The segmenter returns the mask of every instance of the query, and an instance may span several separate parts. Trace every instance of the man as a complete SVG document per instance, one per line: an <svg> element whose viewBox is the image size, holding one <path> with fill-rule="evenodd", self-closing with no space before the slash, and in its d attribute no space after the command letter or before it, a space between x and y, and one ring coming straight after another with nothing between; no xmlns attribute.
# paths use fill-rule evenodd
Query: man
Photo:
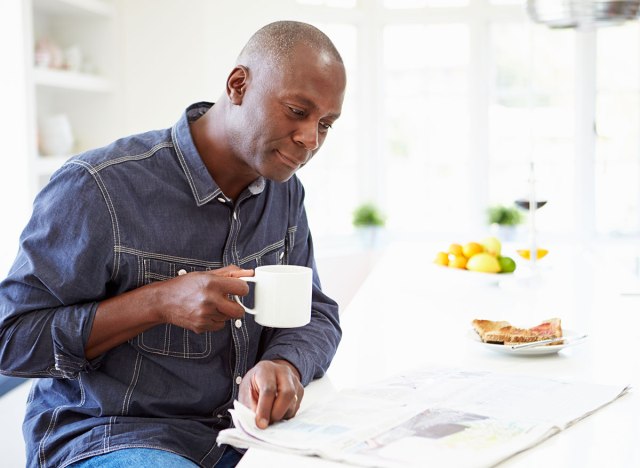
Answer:
<svg viewBox="0 0 640 468"><path fill-rule="evenodd" d="M295 22L278 22L263 27L247 42L226 82L226 90L215 104L193 104L172 128L128 137L71 159L55 175L35 200L33 215L21 238L19 254L8 276L0 285L0 371L7 375L39 378L33 385L24 422L28 466L233 466L241 455L229 447L215 445L217 433L231 424L227 410L236 398L255 411L258 426L295 416L303 395L303 386L326 371L341 337L336 303L321 292L303 202L304 190L294 173L308 162L322 145L332 124L340 115L346 80L343 62L329 38L311 25ZM247 283L237 278L252 275L256 266L282 263L314 267L312 318L308 325L295 329L268 329L260 326L230 297L249 293Z"/></svg>

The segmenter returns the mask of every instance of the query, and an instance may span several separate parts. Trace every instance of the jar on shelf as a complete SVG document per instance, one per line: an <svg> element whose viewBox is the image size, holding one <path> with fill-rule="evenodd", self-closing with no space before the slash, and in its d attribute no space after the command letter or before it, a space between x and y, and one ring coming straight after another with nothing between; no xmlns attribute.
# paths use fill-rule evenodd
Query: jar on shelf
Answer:
<svg viewBox="0 0 640 468"><path fill-rule="evenodd" d="M42 155L50 156L57 155L67 155L71 153L74 143L74 137L70 121L66 114L58 114L43 119L40 125L39 134L39 148Z"/></svg>

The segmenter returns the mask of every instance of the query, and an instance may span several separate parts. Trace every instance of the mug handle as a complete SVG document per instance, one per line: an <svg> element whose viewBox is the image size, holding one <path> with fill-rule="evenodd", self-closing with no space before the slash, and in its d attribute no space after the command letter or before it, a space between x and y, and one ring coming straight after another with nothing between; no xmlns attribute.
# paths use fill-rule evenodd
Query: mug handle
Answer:
<svg viewBox="0 0 640 468"><path fill-rule="evenodd" d="M233 299L241 306L244 308L245 312L255 315L256 313L253 309L249 308L242 303L238 295L233 295ZM248 277L241 277L237 278L240 279L246 282L252 282L257 283L256 278L247 276Z"/></svg>

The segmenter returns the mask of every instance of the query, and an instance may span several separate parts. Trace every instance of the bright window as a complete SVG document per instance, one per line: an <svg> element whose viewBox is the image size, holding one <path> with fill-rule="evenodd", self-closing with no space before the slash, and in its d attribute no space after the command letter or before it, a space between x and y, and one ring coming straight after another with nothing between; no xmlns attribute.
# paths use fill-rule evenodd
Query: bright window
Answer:
<svg viewBox="0 0 640 468"><path fill-rule="evenodd" d="M574 106L573 97L574 75L573 58L575 54L572 30L552 30L545 27L519 23L497 23L491 26L492 88L489 112L490 120L489 199L491 203L512 204L517 198L529 198L530 162L534 162L537 199L546 199L549 203L538 212L537 225L543 231L565 232L571 228L573 204L574 182L571 176L574 165Z"/></svg>
<svg viewBox="0 0 640 468"><path fill-rule="evenodd" d="M468 26L460 24L438 24L434 25L392 25L385 28L383 36L384 72L382 125L385 130L383 163L384 173L382 194L390 228L397 231L420 231L464 228L469 211L467 175L465 163L469 156L469 118L468 105L469 41Z"/></svg>
<svg viewBox="0 0 640 468"><path fill-rule="evenodd" d="M640 76L638 68L638 58L640 53L638 45L639 28L637 23L628 23L623 26L600 29L598 33L597 70L598 95L596 109L596 126L597 134L596 157L596 228L601 234L626 235L640 232L640 159L639 155L640 103Z"/></svg>
<svg viewBox="0 0 640 468"><path fill-rule="evenodd" d="M342 116L316 160L299 174L307 187L307 206L316 237L352 232L351 213L360 202L374 201L386 212L390 235L440 236L445 233L486 230L486 209L489 204L506 203L528 196L529 163L534 160L537 195L549 203L538 212L537 221L541 234L565 238L640 234L640 27L637 22L597 30L594 42L586 41L584 33L571 29L553 29L534 23L526 17L524 0L358 0L297 0L314 6L304 12L334 39L347 63L349 84ZM583 83L590 76L589 59L595 60L597 92L592 98L596 106L595 128L597 132L594 162L589 155L578 155L576 148L592 136L577 110ZM595 206L580 205L584 195L595 200Z"/></svg>
<svg viewBox="0 0 640 468"><path fill-rule="evenodd" d="M358 132L358 117L356 105L358 94L357 85L359 77L357 54L357 41L356 28L350 25L338 24L324 24L313 24L330 36L340 52L347 70L347 88L341 116L330 130L322 148L307 167L303 168L298 174L305 187L306 193L305 205L307 209L310 224L316 237L348 234L351 230L351 213L358 202L358 158L364 156L359 154L358 141L354 137Z"/></svg>

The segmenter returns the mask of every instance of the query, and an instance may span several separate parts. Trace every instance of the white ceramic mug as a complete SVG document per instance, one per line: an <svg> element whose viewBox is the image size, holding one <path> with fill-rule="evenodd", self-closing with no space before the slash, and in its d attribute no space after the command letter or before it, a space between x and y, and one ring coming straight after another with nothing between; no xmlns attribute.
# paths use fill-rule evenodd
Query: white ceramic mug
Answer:
<svg viewBox="0 0 640 468"><path fill-rule="evenodd" d="M312 269L304 266L288 265L268 265L255 268L255 275L251 277L241 277L242 280L255 283L254 302L254 308L250 309L242 304L236 295L235 300L242 305L246 312L254 315L256 322L264 326L278 328L291 328L303 326L310 322L311 314L312 284Z"/></svg>

